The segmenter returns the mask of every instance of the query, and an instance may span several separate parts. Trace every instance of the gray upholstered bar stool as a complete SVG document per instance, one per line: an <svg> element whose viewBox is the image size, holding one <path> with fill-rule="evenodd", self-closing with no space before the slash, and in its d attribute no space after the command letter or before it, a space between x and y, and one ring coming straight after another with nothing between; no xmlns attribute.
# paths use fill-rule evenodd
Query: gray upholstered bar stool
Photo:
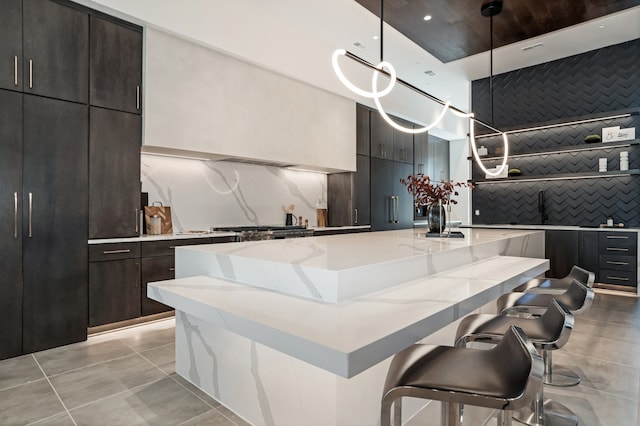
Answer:
<svg viewBox="0 0 640 426"><path fill-rule="evenodd" d="M549 351L561 348L568 341L574 322L574 317L568 310L554 299L551 305L542 316L530 318L511 317L502 315L480 314L470 314L459 323L456 334L456 346L465 347L470 342L479 342L491 344L498 344L511 326L515 325L522 329L536 348L540 349L544 363L544 379L551 373ZM551 400L545 401L542 386L530 409L524 409L514 417L519 421L534 426L578 425L578 418L572 411L563 405Z"/></svg>
<svg viewBox="0 0 640 426"><path fill-rule="evenodd" d="M567 290L574 279L578 281L587 287L591 288L595 280L595 274L576 265L574 265L568 275L562 278L538 278L532 279L512 290L515 292L548 293L559 294Z"/></svg>
<svg viewBox="0 0 640 426"><path fill-rule="evenodd" d="M493 408L498 410L498 426L511 425L512 411L527 406L533 399L542 386L543 362L533 345L522 331L516 327L511 327L505 334L501 342L489 350L471 349L455 347L415 344L395 355L388 370L383 393L381 408L381 426L389 426L391 419L391 409L393 405L393 426L401 426L402 397L409 397L442 401L441 426L459 426L461 421L459 414L460 404Z"/></svg>
<svg viewBox="0 0 640 426"><path fill-rule="evenodd" d="M573 280L569 287L564 293L559 294L522 293L516 292L508 293L501 296L497 299L497 308L500 313L504 315L519 314L530 314L534 316L539 316L543 315L551 304L553 299L559 300L575 317L587 311L590 307L593 301L595 293L592 288L588 288L576 280ZM551 353L549 353L548 366L550 370L546 376L544 383L555 386L573 386L578 384L581 379L575 372L563 367L552 367Z"/></svg>

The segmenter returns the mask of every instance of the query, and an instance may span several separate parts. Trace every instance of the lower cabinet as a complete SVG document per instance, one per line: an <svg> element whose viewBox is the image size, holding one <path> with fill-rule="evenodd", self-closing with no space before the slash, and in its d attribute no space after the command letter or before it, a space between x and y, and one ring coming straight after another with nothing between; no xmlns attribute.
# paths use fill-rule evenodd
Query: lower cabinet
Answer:
<svg viewBox="0 0 640 426"><path fill-rule="evenodd" d="M89 328L169 311L174 309L147 297L147 283L175 278L174 250L178 246L215 243L234 242L236 237L216 237L212 238L202 238L148 241L127 243L110 243L89 245Z"/></svg>
<svg viewBox="0 0 640 426"><path fill-rule="evenodd" d="M140 316L141 311L140 304L140 243L113 243L113 244L90 245L89 284L89 327L94 327L106 324L135 318Z"/></svg>
<svg viewBox="0 0 640 426"><path fill-rule="evenodd" d="M404 185L400 182L400 178L406 178L413 172L413 166L410 164L376 158L371 158L371 179L371 230L376 231L409 228L413 228L413 198Z"/></svg>
<svg viewBox="0 0 640 426"><path fill-rule="evenodd" d="M600 232L598 236L598 270L596 273L596 281L600 283L629 287L637 287L637 234L634 232Z"/></svg>
<svg viewBox="0 0 640 426"><path fill-rule="evenodd" d="M545 230L545 257L550 260L550 267L546 274L547 277L557 278L561 278L567 275L573 266L579 264L579 248L578 235L579 231L571 230Z"/></svg>

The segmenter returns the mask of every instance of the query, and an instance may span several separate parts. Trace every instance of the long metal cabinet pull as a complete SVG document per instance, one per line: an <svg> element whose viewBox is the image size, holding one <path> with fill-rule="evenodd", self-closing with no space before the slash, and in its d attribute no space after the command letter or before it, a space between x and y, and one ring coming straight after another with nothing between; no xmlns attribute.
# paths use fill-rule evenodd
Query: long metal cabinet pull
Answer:
<svg viewBox="0 0 640 426"><path fill-rule="evenodd" d="M615 236L609 235L605 237L608 239L629 239L629 237L627 236Z"/></svg>
<svg viewBox="0 0 640 426"><path fill-rule="evenodd" d="M136 207L135 212L135 232L139 232L139 226L140 216L138 213L139 210Z"/></svg>
<svg viewBox="0 0 640 426"><path fill-rule="evenodd" d="M354 224L358 224L358 210L356 207L354 210L355 217Z"/></svg>
<svg viewBox="0 0 640 426"><path fill-rule="evenodd" d="M18 86L18 56L14 56L14 85L17 86Z"/></svg>
<svg viewBox="0 0 640 426"><path fill-rule="evenodd" d="M390 209L390 223L398 223L398 196L394 195L390 196L390 204L391 202Z"/></svg>
<svg viewBox="0 0 640 426"><path fill-rule="evenodd" d="M31 238L32 236L32 223L33 203L33 194L30 192L28 196L29 200L29 204L28 223L28 237Z"/></svg>
<svg viewBox="0 0 640 426"><path fill-rule="evenodd" d="M33 86L33 62L30 58L29 63L29 88L32 88Z"/></svg>
<svg viewBox="0 0 640 426"><path fill-rule="evenodd" d="M119 249L115 250L107 250L103 251L103 254L107 255L108 254L118 254L129 253L132 251L129 249Z"/></svg>
<svg viewBox="0 0 640 426"><path fill-rule="evenodd" d="M136 109L139 110L140 108L140 88L139 84L136 88Z"/></svg>
<svg viewBox="0 0 640 426"><path fill-rule="evenodd" d="M14 191L14 239L18 239L18 193Z"/></svg>

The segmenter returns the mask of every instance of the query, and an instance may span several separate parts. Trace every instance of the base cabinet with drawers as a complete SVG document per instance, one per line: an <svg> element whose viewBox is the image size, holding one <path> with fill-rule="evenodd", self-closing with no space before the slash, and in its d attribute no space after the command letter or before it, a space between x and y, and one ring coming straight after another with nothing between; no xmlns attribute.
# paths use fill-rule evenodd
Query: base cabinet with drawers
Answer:
<svg viewBox="0 0 640 426"><path fill-rule="evenodd" d="M637 287L637 234L633 232L599 232L598 239L598 270L596 273L596 282L606 284L611 284L621 286Z"/></svg>
<svg viewBox="0 0 640 426"><path fill-rule="evenodd" d="M235 242L235 236L228 237L216 237L184 239L176 239L135 242L94 244L89 244L89 327L96 327L169 311L173 309L147 297L147 283L152 282L173 279L175 275L175 247L189 245Z"/></svg>

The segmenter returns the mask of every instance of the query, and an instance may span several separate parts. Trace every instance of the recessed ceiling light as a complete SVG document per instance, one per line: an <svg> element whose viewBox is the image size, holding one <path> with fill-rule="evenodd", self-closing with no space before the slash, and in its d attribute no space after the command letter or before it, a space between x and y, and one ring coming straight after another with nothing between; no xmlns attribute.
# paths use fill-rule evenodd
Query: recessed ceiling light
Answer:
<svg viewBox="0 0 640 426"><path fill-rule="evenodd" d="M373 37L374 40L378 40L379 38L379 36L375 35Z"/></svg>
<svg viewBox="0 0 640 426"><path fill-rule="evenodd" d="M605 24L600 24L602 25L599 25L600 30L601 29L605 28Z"/></svg>
<svg viewBox="0 0 640 426"><path fill-rule="evenodd" d="M427 15L422 18L426 21L430 21L432 18L432 16L431 15Z"/></svg>

